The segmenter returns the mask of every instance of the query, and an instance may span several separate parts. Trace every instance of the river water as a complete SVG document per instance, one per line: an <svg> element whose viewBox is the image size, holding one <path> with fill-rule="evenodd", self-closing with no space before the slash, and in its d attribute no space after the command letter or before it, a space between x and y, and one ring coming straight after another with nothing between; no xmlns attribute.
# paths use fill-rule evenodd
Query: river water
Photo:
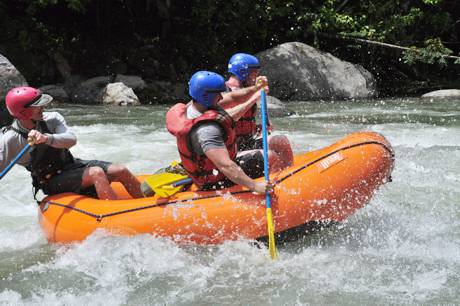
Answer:
<svg viewBox="0 0 460 306"><path fill-rule="evenodd" d="M393 144L396 154L396 164L393 174L393 182L382 187L368 205L342 223L279 247L279 260L274 262L269 259L267 250L247 241L237 241L209 247L176 244L169 240L143 235L132 237L114 237L101 232L95 233L83 242L70 245L48 245L37 222L37 209L31 193L31 180L24 169L16 167L0 182L0 305L9 305L266 305L459 305L460 298L460 100L385 99L387 100L325 102L297 102L288 104L290 115L272 119L277 133L287 134L296 152L321 148L354 131L369 130L381 133ZM71 151L80 158L97 158L126 164L135 173L150 173L177 157L174 140L164 128L165 107L118 108L69 105L54 109L62 113L78 136L78 143Z"/></svg>

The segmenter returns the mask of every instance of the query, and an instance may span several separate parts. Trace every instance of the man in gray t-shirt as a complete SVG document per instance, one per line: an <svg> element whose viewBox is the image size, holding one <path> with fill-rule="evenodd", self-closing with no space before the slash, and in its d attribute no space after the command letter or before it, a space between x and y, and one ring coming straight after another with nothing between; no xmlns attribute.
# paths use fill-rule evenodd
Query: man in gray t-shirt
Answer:
<svg viewBox="0 0 460 306"><path fill-rule="evenodd" d="M167 127L170 132L177 137L179 149L184 167L189 173L200 188L205 189L219 188L237 184L244 186L253 191L262 194L272 190L271 183L252 179L263 176L263 158L260 150L245 152L236 157L234 138L235 132L234 126L229 121L236 122L249 108L254 106L262 88L267 89L267 77L259 77L255 84L246 88L222 94L226 89L224 78L214 72L204 71L199 71L192 76L189 83L189 93L192 99L187 105L177 104L170 109L166 115ZM278 165L280 157L269 149L270 165ZM216 110L219 104L228 106L226 112L222 110ZM185 142L190 144L190 148L183 147Z"/></svg>
<svg viewBox="0 0 460 306"><path fill-rule="evenodd" d="M268 90L268 82L265 76L259 76L253 86L225 93L226 87L223 77L216 73L207 71L199 71L194 74L189 82L189 94L193 99L187 104L179 103L170 108L166 115L166 123L168 131L176 137L179 151L183 166L193 180L200 188L205 190L221 188L236 184L241 185L257 193L262 194L272 191L271 183L260 180L254 180L254 178L263 176L263 159L261 150L239 152L237 157L235 138L235 123L250 108L254 106L260 96L260 89ZM285 161L279 154L269 148L268 155L270 170L277 171L291 165L292 160ZM224 106L225 110L220 107Z"/></svg>
<svg viewBox="0 0 460 306"><path fill-rule="evenodd" d="M210 150L217 149L226 149L225 142L224 143L225 132L218 123L210 121L201 124L195 129L191 131L190 136L193 152L198 155L203 155ZM251 178L257 178L263 176L263 154L259 150L245 151L237 157L236 164ZM193 103L190 103L187 108L187 119L194 119L202 115L195 107ZM227 187L233 183L229 180L224 182L220 182L220 187Z"/></svg>
<svg viewBox="0 0 460 306"><path fill-rule="evenodd" d="M193 150L195 154L201 155L210 149L215 148L225 148L225 144L223 140L224 136L224 132L218 123L212 122L207 122L202 124L197 128L192 131L190 136ZM187 112L186 114L188 119L194 119L202 115L193 105L194 104L189 104L187 108Z"/></svg>
<svg viewBox="0 0 460 306"><path fill-rule="evenodd" d="M56 112L43 112L44 107L52 101L52 97L42 93L37 89L30 87L18 87L9 91L6 97L6 105L8 110L15 119L11 126L3 128L0 137L0 171L4 171L28 142L33 144L32 150L25 153L17 162L31 172L34 186L49 195L66 192L74 192L78 193L96 195L101 199L116 199L117 197L110 185L111 181L120 181L134 198L142 197L139 182L126 167L96 160L82 160L74 158L68 149L76 144L76 136L68 127L62 115Z"/></svg>

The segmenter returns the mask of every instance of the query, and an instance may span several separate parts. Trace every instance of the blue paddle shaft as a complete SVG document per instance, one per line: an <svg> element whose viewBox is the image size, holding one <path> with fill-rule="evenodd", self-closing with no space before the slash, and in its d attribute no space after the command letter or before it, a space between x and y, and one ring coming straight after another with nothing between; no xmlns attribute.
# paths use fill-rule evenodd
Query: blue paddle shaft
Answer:
<svg viewBox="0 0 460 306"><path fill-rule="evenodd" d="M261 106L262 128L262 134L263 146L264 168L264 176L266 181L269 182L269 176L268 153L268 144L267 121L267 114L266 95L264 90L262 90L261 93ZM271 208L271 202L270 195L267 191L266 196L266 208Z"/></svg>
<svg viewBox="0 0 460 306"><path fill-rule="evenodd" d="M28 150L30 148L30 144L28 144L24 146L24 147L10 164L2 171L0 175L0 179L2 179L16 163Z"/></svg>
<svg viewBox="0 0 460 306"><path fill-rule="evenodd" d="M173 183L172 186L175 187L183 185L191 184L192 183L192 179L190 178L187 178L180 180Z"/></svg>

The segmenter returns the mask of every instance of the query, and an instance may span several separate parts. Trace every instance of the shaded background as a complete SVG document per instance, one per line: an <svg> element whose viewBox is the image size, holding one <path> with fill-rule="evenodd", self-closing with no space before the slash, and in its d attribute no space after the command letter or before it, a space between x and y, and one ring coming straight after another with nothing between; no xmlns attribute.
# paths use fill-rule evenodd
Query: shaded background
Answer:
<svg viewBox="0 0 460 306"><path fill-rule="evenodd" d="M301 41L333 54L342 59L362 65L376 76L380 95L412 95L431 89L459 87L459 66L454 59L444 59L441 54L458 55L460 48L460 4L456 1L443 0L367 1L330 0L326 1L279 0L249 1L198 0L188 1L160 0L120 0L116 1L88 0L37 0L31 1L5 0L0 3L0 50L21 72L32 86L38 86L63 82L73 74L88 77L121 74L137 75L147 80L161 80L184 83L196 69L205 69L225 72L228 58L237 51L256 53L288 41ZM414 48L412 52L370 44L356 38Z"/></svg>

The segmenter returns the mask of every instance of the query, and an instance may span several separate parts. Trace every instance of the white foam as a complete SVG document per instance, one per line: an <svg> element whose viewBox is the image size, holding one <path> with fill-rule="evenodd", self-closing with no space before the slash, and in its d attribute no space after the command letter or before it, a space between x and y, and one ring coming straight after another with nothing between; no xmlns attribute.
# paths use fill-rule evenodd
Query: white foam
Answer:
<svg viewBox="0 0 460 306"><path fill-rule="evenodd" d="M218 305L239 303L247 305L362 304L424 304L441 303L454 304L458 299L459 287L457 273L459 265L458 246L460 182L460 130L451 117L449 124L438 126L432 124L393 120L374 123L360 119L375 115L391 118L399 117L403 114L443 117L457 116L457 109L433 110L428 102L409 103L403 107L385 102L370 105L318 105L310 102L307 114L275 119L275 134L287 134L297 152L317 149L331 144L351 132L369 130L382 133L396 149L396 163L392 182L381 188L367 206L341 224L278 248L279 261L270 261L266 247L259 248L244 239L215 246L180 245L170 240L146 235L119 238L99 231L83 242L65 246L48 246L37 222L36 205L32 199L29 176L24 169L16 167L0 182L0 283L0 305L92 305L199 304ZM65 110L71 120L82 120L72 127L78 136L78 143L72 151L76 157L101 159L126 164L135 173L149 173L178 158L175 140L164 128L164 109L141 109L153 117L144 119L144 114L124 114L115 109L107 109L108 115L99 113L106 108L90 109L73 107ZM129 124L103 123L113 114L115 118L138 117L141 123L126 120Z"/></svg>

